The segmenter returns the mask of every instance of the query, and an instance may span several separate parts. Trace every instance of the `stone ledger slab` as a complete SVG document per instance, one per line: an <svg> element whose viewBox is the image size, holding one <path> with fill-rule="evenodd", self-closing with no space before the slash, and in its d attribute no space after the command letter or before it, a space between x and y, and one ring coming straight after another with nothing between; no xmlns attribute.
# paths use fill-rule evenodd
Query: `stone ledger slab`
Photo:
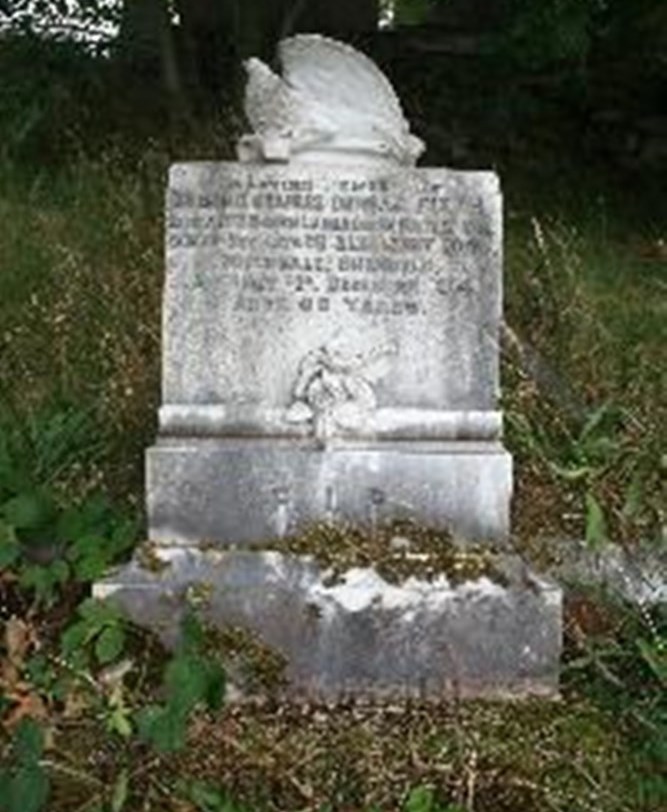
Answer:
<svg viewBox="0 0 667 812"><path fill-rule="evenodd" d="M162 544L207 541L245 543L292 531L308 521L334 518L354 521L412 516L468 537L501 540L508 534L512 460L501 445L502 420L496 406L499 385L497 336L501 311L501 197L494 173L382 166L252 165L202 163L176 165L171 169L167 207L167 274L164 303L163 385L159 441L147 454L149 537Z"/></svg>
<svg viewBox="0 0 667 812"><path fill-rule="evenodd" d="M312 559L274 552L206 551L178 548L161 548L158 555L170 564L158 574L132 564L96 588L96 595L116 601L136 622L153 627L169 645L174 643L178 618L192 587L208 596L201 610L213 624L238 626L256 633L264 643L284 656L286 661L285 682L276 692L291 699L334 702L352 696L358 699L438 699L476 697L503 698L528 695L557 696L561 630L561 590L550 582L529 576L504 586L484 578L452 587L443 575L433 582L410 578L399 586L387 583L372 569L352 569L333 585Z"/></svg>

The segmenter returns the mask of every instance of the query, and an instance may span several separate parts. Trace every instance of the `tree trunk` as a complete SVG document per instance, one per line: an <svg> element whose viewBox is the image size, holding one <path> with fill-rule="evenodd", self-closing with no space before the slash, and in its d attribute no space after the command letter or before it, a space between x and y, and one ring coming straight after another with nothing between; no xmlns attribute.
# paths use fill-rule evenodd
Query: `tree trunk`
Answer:
<svg viewBox="0 0 667 812"><path fill-rule="evenodd" d="M164 0L125 0L117 46L117 58L123 74L131 78L133 84L139 83L139 92L147 96L157 90L164 93L170 112L180 118L187 116L187 107L168 7Z"/></svg>

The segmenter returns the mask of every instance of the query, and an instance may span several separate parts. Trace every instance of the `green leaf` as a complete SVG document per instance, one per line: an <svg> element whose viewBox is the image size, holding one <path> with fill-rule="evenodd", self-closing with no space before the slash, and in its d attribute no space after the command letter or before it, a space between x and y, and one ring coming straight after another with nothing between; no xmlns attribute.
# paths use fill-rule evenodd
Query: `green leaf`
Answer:
<svg viewBox="0 0 667 812"><path fill-rule="evenodd" d="M128 519L122 519L114 528L110 537L110 557L114 557L132 548L137 540L137 525L136 521Z"/></svg>
<svg viewBox="0 0 667 812"><path fill-rule="evenodd" d="M83 504L65 510L60 517L57 526L58 539L73 542L84 536L90 535L103 536L110 526L111 512L108 502L105 497L97 494L88 498Z"/></svg>
<svg viewBox="0 0 667 812"><path fill-rule="evenodd" d="M17 529L33 529L42 527L50 522L54 515L54 506L50 497L42 491L35 490L28 492L22 493L7 501L2 507L1 511L8 523L12 525Z"/></svg>
<svg viewBox="0 0 667 812"><path fill-rule="evenodd" d="M246 808L238 804L223 790L218 789L210 785L200 781L194 781L180 787L180 791L195 805L200 812L245 812ZM328 806L321 809L321 812L332 808Z"/></svg>
<svg viewBox="0 0 667 812"><path fill-rule="evenodd" d="M107 726L110 732L117 732L122 738L127 739L131 737L133 730L132 724L128 716L126 709L121 707L116 707L109 717Z"/></svg>
<svg viewBox="0 0 667 812"><path fill-rule="evenodd" d="M221 793L216 789L200 781L195 781L187 788L189 799L203 812L207 812L216 811L220 809L225 800Z"/></svg>
<svg viewBox="0 0 667 812"><path fill-rule="evenodd" d="M48 566L36 565L25 566L20 574L19 583L24 587L34 589L37 600L50 604L55 596L55 587L66 582L69 578L70 572L69 567L65 561L59 560Z"/></svg>
<svg viewBox="0 0 667 812"><path fill-rule="evenodd" d="M226 677L225 672L221 665L210 660L207 665L207 674L206 676L207 682L204 700L209 710L216 711L222 707L224 700L226 689Z"/></svg>
<svg viewBox="0 0 667 812"><path fill-rule="evenodd" d="M642 657L660 683L667 688L667 650L663 650L657 645L655 645L643 639L637 639L637 645Z"/></svg>
<svg viewBox="0 0 667 812"><path fill-rule="evenodd" d="M103 537L92 534L84 534L69 543L67 550L67 555L68 559L75 562L81 558L96 552L104 547L105 540Z"/></svg>
<svg viewBox="0 0 667 812"><path fill-rule="evenodd" d="M88 598L79 606L79 615L91 625L101 628L106 625L116 623L122 620L122 616L119 610L111 603L93 598Z"/></svg>
<svg viewBox="0 0 667 812"><path fill-rule="evenodd" d="M552 471L558 476L570 482L574 482L587 478L594 470L589 466L567 467L562 466L556 463L551 462L549 464Z"/></svg>
<svg viewBox="0 0 667 812"><path fill-rule="evenodd" d="M625 494L625 499L622 511L623 518L630 519L639 514L644 498L644 480L641 471L635 471L630 482Z"/></svg>
<svg viewBox="0 0 667 812"><path fill-rule="evenodd" d="M63 656L67 659L71 656L79 651L85 644L88 631L88 626L80 621L69 626L63 633L61 637L61 649Z"/></svg>
<svg viewBox="0 0 667 812"><path fill-rule="evenodd" d="M43 734L39 725L32 718L23 718L17 728L14 736L13 745L13 750L16 760L22 764L27 765L35 763L41 758L44 749Z"/></svg>
<svg viewBox="0 0 667 812"><path fill-rule="evenodd" d="M66 583L70 576L70 568L66 561L62 559L58 559L49 565L48 569L50 570L54 582L61 585Z"/></svg>
<svg viewBox="0 0 667 812"><path fill-rule="evenodd" d="M144 739L149 740L150 736L150 731L155 721L163 711L163 707L157 704L152 704L142 707L136 714L136 722L139 734Z"/></svg>
<svg viewBox="0 0 667 812"><path fill-rule="evenodd" d="M138 722L140 734L144 739L152 744L158 752L164 753L171 752L181 749L185 746L186 735L187 717L174 711L172 708L159 706L150 706L139 713Z"/></svg>
<svg viewBox="0 0 667 812"><path fill-rule="evenodd" d="M0 519L0 569L8 568L15 564L20 557L21 549L13 527Z"/></svg>
<svg viewBox="0 0 667 812"><path fill-rule="evenodd" d="M586 543L590 549L599 549L606 542L607 538L606 524L603 510L591 492L586 494L585 502L586 506Z"/></svg>
<svg viewBox="0 0 667 812"><path fill-rule="evenodd" d="M105 665L117 659L122 652L125 642L125 633L123 629L120 625L110 625L105 628L96 640L95 647L95 654L100 664Z"/></svg>
<svg viewBox="0 0 667 812"><path fill-rule="evenodd" d="M404 806L404 812L437 812L435 805L435 797L433 789L428 787L418 787L410 791Z"/></svg>
<svg viewBox="0 0 667 812"><path fill-rule="evenodd" d="M65 510L60 516L56 525L56 536L59 541L74 541L86 533L87 527L81 511L78 507L72 507Z"/></svg>
<svg viewBox="0 0 667 812"><path fill-rule="evenodd" d="M49 793L49 783L48 778L44 770L36 764L20 768L11 779L9 790L9 805L8 812L39 812L44 809Z"/></svg>
<svg viewBox="0 0 667 812"><path fill-rule="evenodd" d="M94 536L87 536L79 542L71 546L68 557L73 560L74 577L81 582L92 582L101 577L109 566L110 562L104 539Z"/></svg>
<svg viewBox="0 0 667 812"><path fill-rule="evenodd" d="M199 658L186 655L180 655L171 660L165 671L165 686L168 696L168 703L178 714L187 714L200 702L205 700L208 684L206 664Z"/></svg>
<svg viewBox="0 0 667 812"><path fill-rule="evenodd" d="M129 780L127 771L123 769L116 780L113 791L111 801L111 812L121 812L125 805L129 794Z"/></svg>
<svg viewBox="0 0 667 812"><path fill-rule="evenodd" d="M108 565L104 557L97 555L91 555L80 559L74 566L74 579L80 583L91 583L99 579L106 572Z"/></svg>

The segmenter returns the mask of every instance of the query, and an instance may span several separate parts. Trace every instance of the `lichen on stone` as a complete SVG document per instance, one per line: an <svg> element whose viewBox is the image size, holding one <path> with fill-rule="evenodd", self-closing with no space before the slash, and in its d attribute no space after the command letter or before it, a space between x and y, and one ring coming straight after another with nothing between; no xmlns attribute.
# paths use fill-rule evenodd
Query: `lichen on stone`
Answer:
<svg viewBox="0 0 667 812"><path fill-rule="evenodd" d="M171 562L160 556L159 549L155 543L150 541L145 541L136 547L135 555L135 559L142 568L154 574L159 574L163 572L171 566Z"/></svg>
<svg viewBox="0 0 667 812"><path fill-rule="evenodd" d="M460 544L447 529L429 528L411 520L397 520L377 525L373 528L341 523L318 522L300 532L271 543L270 547L286 553L312 556L327 574L327 583L334 584L342 578L345 572L355 568L373 567L388 583L399 584L412 577L430 581L445 575L453 586L485 577L494 582L507 585L507 576L498 562L498 551L492 546L477 544Z"/></svg>
<svg viewBox="0 0 667 812"><path fill-rule="evenodd" d="M250 629L236 625L227 624L219 627L208 623L205 632L206 648L209 653L223 657L228 675L244 695L263 694L271 694L284 686L287 661L283 655Z"/></svg>

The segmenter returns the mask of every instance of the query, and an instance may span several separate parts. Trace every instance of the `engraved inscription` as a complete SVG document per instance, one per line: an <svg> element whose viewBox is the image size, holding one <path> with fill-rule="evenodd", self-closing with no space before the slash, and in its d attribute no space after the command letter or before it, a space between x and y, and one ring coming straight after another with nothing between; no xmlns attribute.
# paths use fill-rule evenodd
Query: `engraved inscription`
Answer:
<svg viewBox="0 0 667 812"><path fill-rule="evenodd" d="M466 263L490 250L491 235L468 231L455 215L450 198L437 184L424 180L408 193L393 186L391 176L369 179L334 176L296 178L248 171L229 175L224 191L206 192L172 186L168 195L167 242L169 251L205 250L209 271L223 290L232 297L234 312L253 314L290 313L325 314L336 308L363 317L415 316L427 312L429 297L435 292L441 296L469 295L476 292L467 282ZM481 200L470 199L470 208L481 205Z"/></svg>

